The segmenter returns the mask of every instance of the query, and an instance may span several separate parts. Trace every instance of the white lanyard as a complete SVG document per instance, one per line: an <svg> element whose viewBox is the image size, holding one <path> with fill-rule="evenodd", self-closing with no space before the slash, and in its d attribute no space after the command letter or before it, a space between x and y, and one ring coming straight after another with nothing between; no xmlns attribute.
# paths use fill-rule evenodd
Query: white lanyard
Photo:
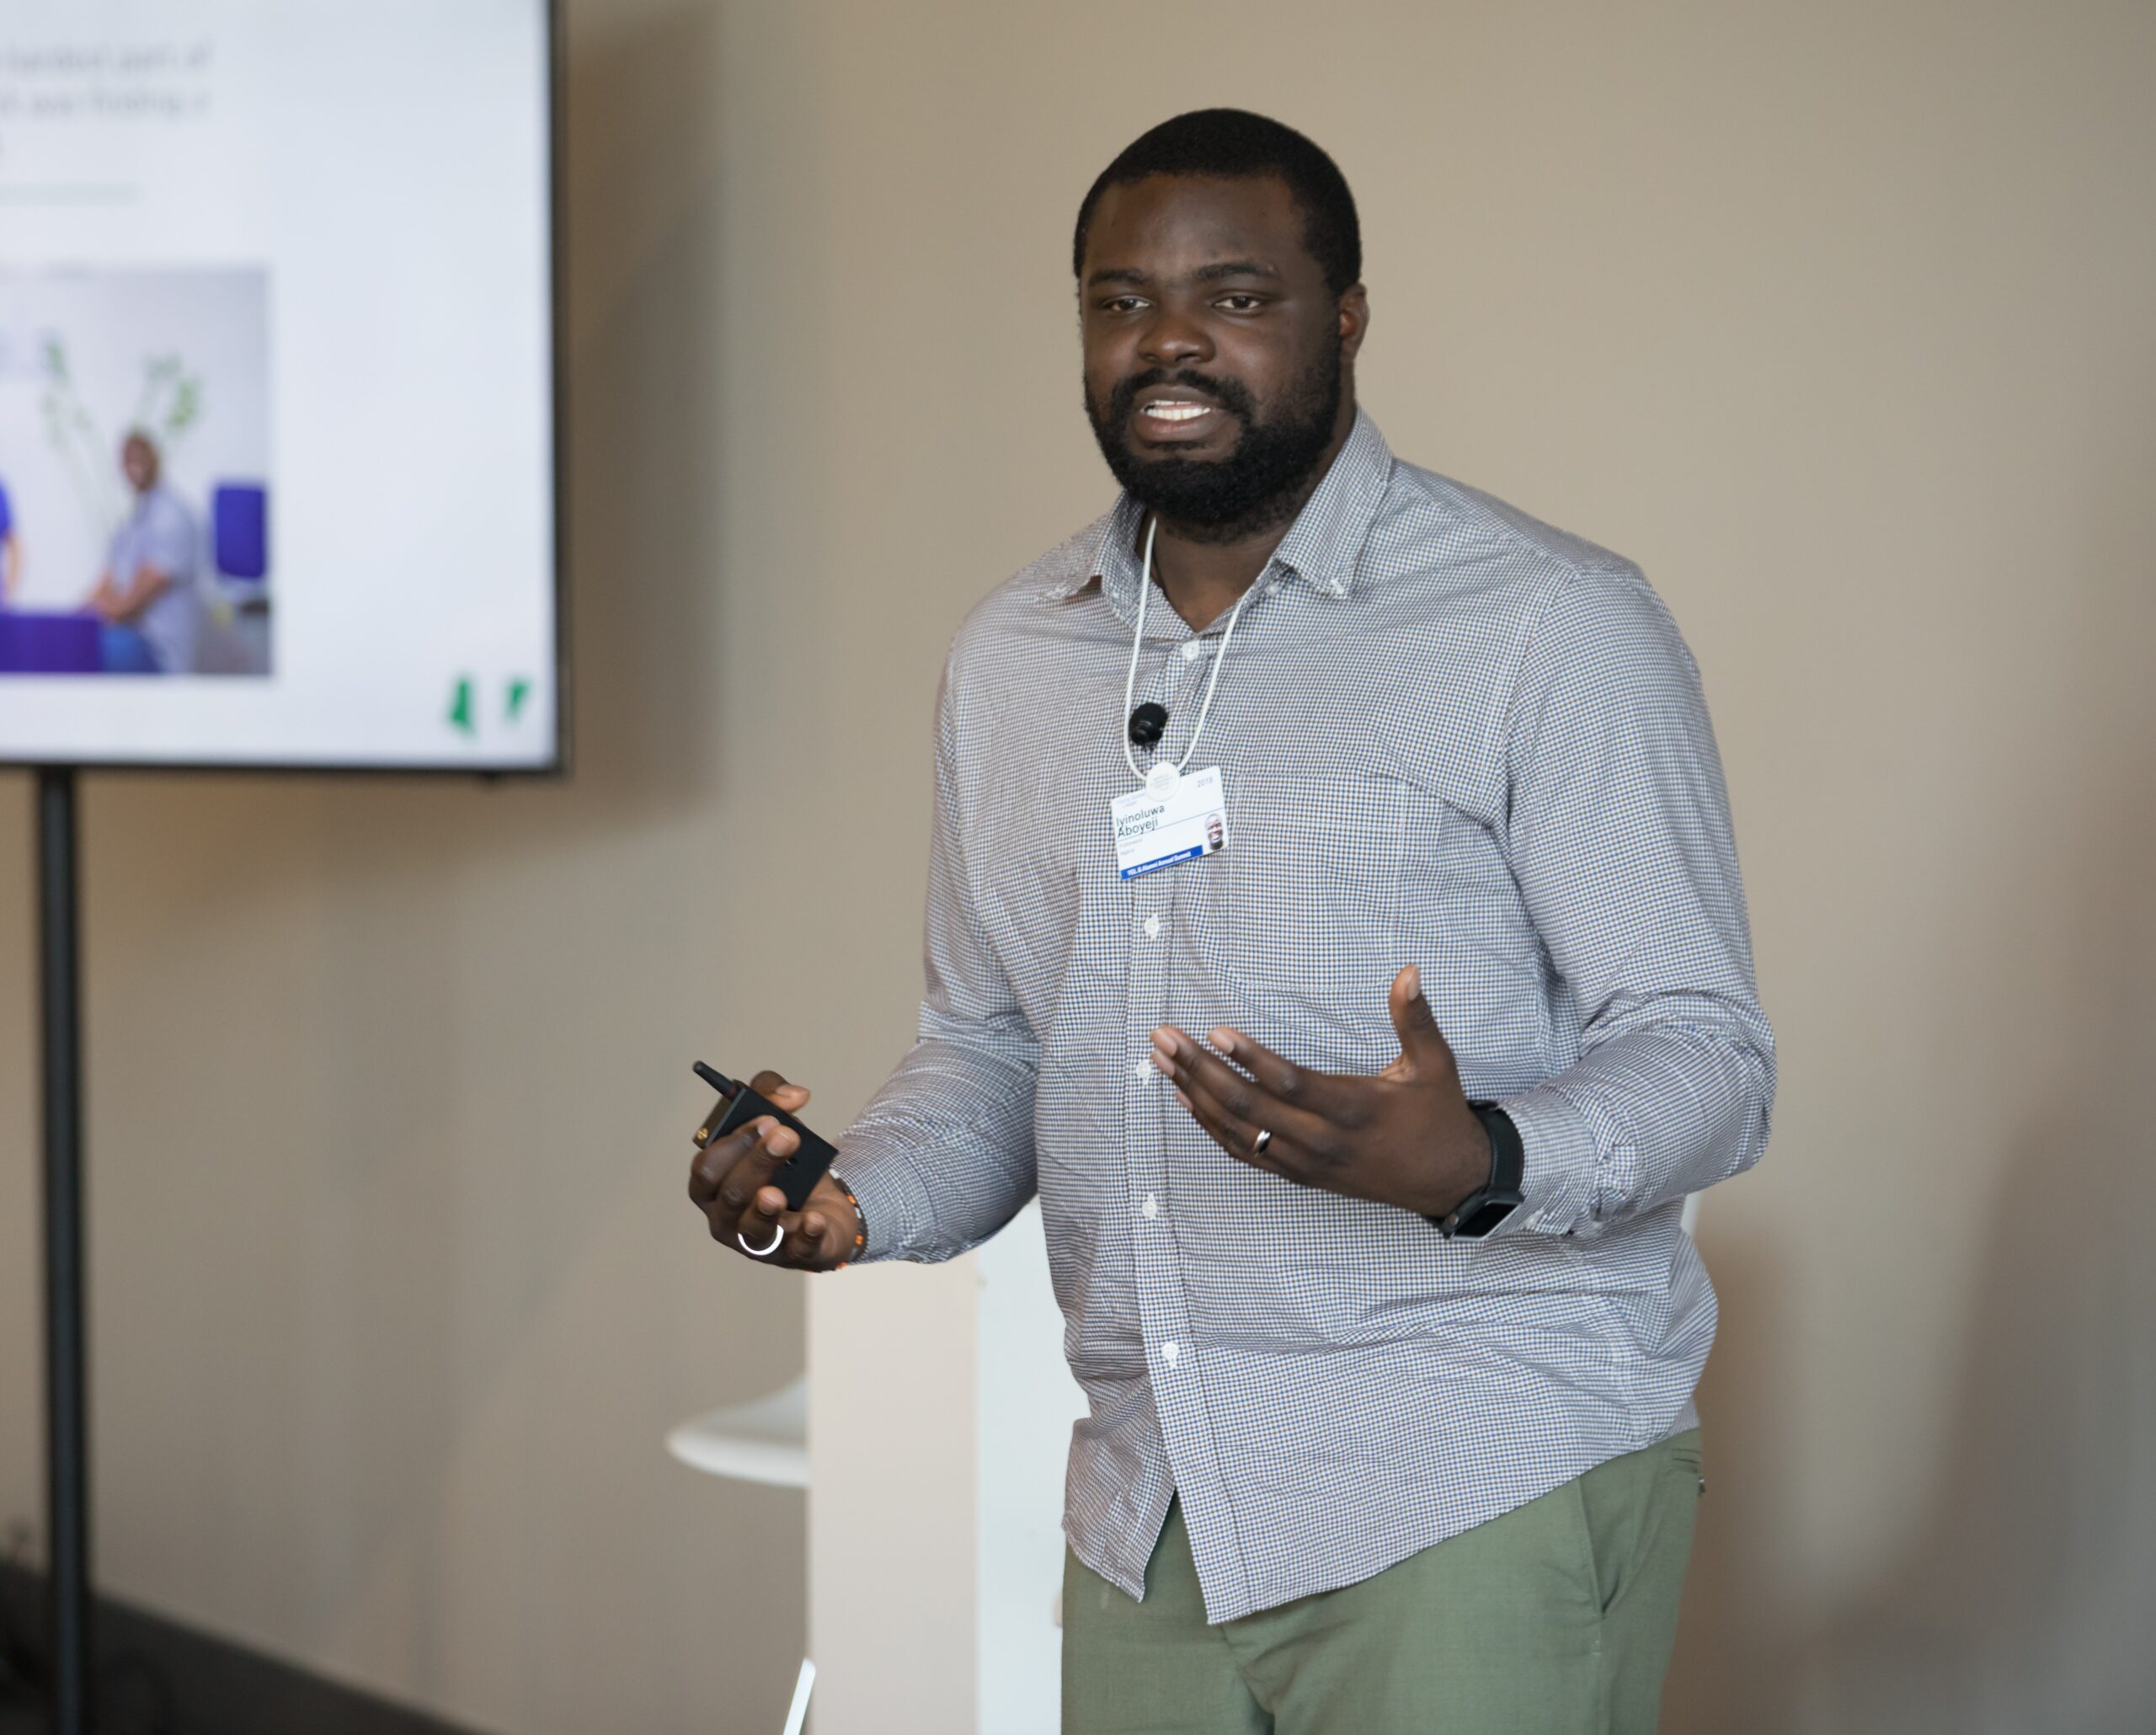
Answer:
<svg viewBox="0 0 2156 1735"><path fill-rule="evenodd" d="M1215 656L1198 718L1182 758L1172 766L1157 762L1150 771L1140 771L1133 751L1128 729L1143 642L1143 631L1152 581L1154 542L1158 520L1149 520L1133 649L1128 673L1122 717L1123 750L1132 773L1157 794L1171 788L1193 755L1207 718L1235 626L1243 608L1257 587L1255 581L1241 595L1232 611Z"/></svg>

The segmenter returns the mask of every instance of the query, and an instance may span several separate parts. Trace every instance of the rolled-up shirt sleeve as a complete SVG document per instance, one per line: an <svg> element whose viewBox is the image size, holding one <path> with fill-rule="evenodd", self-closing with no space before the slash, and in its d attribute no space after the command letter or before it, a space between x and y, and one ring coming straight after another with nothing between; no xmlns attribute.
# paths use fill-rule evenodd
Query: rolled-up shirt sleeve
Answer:
<svg viewBox="0 0 2156 1735"><path fill-rule="evenodd" d="M936 793L926 918L926 983L916 1041L899 1067L839 1142L835 1172L858 1198L868 1236L863 1261L893 1258L931 1263L953 1257L988 1239L1020 1212L1035 1192L1033 1114L1039 1047L978 921L958 807L958 734L948 667L938 704Z"/></svg>
<svg viewBox="0 0 2156 1735"><path fill-rule="evenodd" d="M1524 1202L1497 1231L1586 1235L1738 1173L1756 1161L1765 1146L1776 1076L1773 1034L1757 999L1748 925L1722 771L1696 667L1671 617L1635 569L1626 566L1572 574L1553 590L1525 643L1509 717L1508 846L1513 873L1555 972L1582 1020L1581 1052L1575 1065L1502 1103L1520 1129L1525 1152Z"/></svg>

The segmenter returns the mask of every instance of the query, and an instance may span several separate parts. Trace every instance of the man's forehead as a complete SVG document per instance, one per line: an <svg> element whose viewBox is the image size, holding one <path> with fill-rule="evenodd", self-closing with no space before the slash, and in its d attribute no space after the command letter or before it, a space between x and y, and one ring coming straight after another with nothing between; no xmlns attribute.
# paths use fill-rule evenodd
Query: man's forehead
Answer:
<svg viewBox="0 0 2156 1735"><path fill-rule="evenodd" d="M1260 275L1289 275L1299 266L1314 266L1305 237L1305 219L1285 182L1271 175L1233 178L1161 175L1109 188L1102 195L1087 232L1086 275L1102 272L1167 276L1222 274L1223 268L1241 264Z"/></svg>

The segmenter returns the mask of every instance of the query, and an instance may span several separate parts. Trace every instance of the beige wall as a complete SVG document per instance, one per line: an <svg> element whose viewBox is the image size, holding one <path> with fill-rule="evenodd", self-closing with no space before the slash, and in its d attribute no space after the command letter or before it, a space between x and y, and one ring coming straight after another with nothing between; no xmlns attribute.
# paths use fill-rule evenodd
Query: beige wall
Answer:
<svg viewBox="0 0 2156 1735"><path fill-rule="evenodd" d="M2156 1698L2146 1634L2156 1607L2156 1267L2136 1245L2156 1199L2145 1097L2156 1045L2152 533L2156 533L2156 15L2145 5L1791 6L739 4L574 0L568 34L579 772L566 787L97 777L88 786L100 1562L111 1588L493 1730L776 1728L803 1628L798 1501L696 1479L658 1454L665 1424L786 1378L801 1358L800 1291L711 1254L679 1196L693 1054L806 1076L835 1126L902 1045L914 995L927 711L942 643L971 597L1099 507L1106 488L1080 417L1064 249L1075 196L1129 135L1177 108L1235 100L1302 125L1337 155L1363 202L1374 317L1364 393L1397 449L1641 559L1698 650L1721 732L1785 1072L1774 1147L1760 1171L1709 1198L1702 1239L1726 1311L1704 1397L1713 1464L1668 1725L1681 1730L2122 1729ZM37 1513L29 1002L0 1001L0 1517ZM0 980L29 981L26 803L0 814Z"/></svg>

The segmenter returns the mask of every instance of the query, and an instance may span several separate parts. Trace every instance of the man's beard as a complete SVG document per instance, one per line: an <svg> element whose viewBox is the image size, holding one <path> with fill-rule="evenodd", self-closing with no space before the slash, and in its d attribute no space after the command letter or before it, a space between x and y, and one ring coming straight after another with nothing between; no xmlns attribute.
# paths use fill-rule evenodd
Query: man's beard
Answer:
<svg viewBox="0 0 2156 1735"><path fill-rule="evenodd" d="M1274 417L1261 422L1250 392L1237 381L1186 370L1150 369L1118 382L1105 414L1097 413L1088 393L1086 412L1105 460L1118 482L1132 498L1193 540L1226 544L1278 527L1299 510L1309 484L1331 440L1341 403L1343 371L1338 345L1329 344L1283 395ZM1202 393L1239 420L1241 438L1230 456L1211 461L1141 456L1126 434L1140 392L1160 386L1182 386Z"/></svg>

